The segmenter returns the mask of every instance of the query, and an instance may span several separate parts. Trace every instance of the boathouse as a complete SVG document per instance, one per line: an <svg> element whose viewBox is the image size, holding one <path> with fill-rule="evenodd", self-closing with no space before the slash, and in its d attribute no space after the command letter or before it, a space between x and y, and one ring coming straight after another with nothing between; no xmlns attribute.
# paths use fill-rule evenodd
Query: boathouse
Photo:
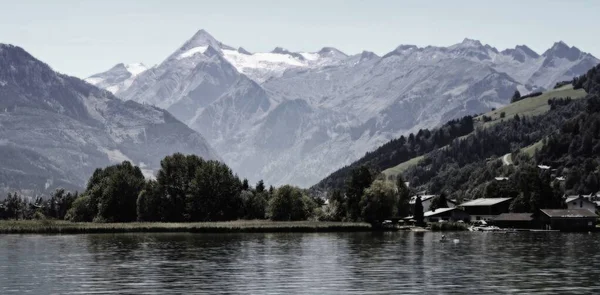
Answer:
<svg viewBox="0 0 600 295"><path fill-rule="evenodd" d="M534 213L502 213L496 217L492 220L492 224L501 228L522 229L526 229L539 228L539 225L534 218Z"/></svg>
<svg viewBox="0 0 600 295"><path fill-rule="evenodd" d="M458 207L463 209L465 212L471 216L471 220L491 220L503 213L508 213L510 204L511 198L481 198L462 203Z"/></svg>
<svg viewBox="0 0 600 295"><path fill-rule="evenodd" d="M538 217L543 229L551 230L572 231L595 231L597 215L593 212L587 209L541 209L538 215Z"/></svg>
<svg viewBox="0 0 600 295"><path fill-rule="evenodd" d="M464 211L460 209L453 207L455 208L440 208L430 211L424 212L424 220L427 222L439 222L440 220L454 222L462 221L467 222L470 220L470 215Z"/></svg>

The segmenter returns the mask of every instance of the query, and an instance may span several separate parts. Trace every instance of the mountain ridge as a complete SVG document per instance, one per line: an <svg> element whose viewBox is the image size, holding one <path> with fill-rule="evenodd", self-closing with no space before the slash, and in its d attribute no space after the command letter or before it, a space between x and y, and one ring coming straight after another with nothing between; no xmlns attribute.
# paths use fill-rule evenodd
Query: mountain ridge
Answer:
<svg viewBox="0 0 600 295"><path fill-rule="evenodd" d="M293 52L279 47L270 52L250 52L225 45L203 30L201 41L188 48L183 45L156 67L139 75L129 88L116 93L117 97L160 106L169 110L178 118L206 136L233 169L253 181L260 177L273 184L290 183L307 187L380 145L403 134L437 126L448 120L506 105L515 89L524 94L551 88L558 82L571 79L600 62L589 54L564 54L562 50L549 51L544 57L523 45L502 51L476 40L465 38L462 42L446 47L402 45L382 56L366 53L347 55L335 48L325 47L316 52ZM184 58L174 59L195 48L199 48Z"/></svg>
<svg viewBox="0 0 600 295"><path fill-rule="evenodd" d="M176 152L195 153L209 159L221 159L203 137L162 109L129 101L122 101L108 91L96 87L77 78L58 73L18 46L2 45L0 51L0 124L1 150L0 159L3 165L0 169L0 191L16 190L26 190L34 194L44 193L60 186L72 189L83 188L87 179L96 168L127 160L142 167L145 174L150 177L158 167L160 158Z"/></svg>

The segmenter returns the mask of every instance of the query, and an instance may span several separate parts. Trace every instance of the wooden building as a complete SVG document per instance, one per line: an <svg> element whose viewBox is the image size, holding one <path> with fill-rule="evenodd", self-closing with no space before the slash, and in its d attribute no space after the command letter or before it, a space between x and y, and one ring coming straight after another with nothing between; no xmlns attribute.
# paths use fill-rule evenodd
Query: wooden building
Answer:
<svg viewBox="0 0 600 295"><path fill-rule="evenodd" d="M587 209L541 209L537 216L542 228L549 230L574 231L594 231L596 227L596 221L598 216L593 212Z"/></svg>
<svg viewBox="0 0 600 295"><path fill-rule="evenodd" d="M539 224L535 218L533 213L502 213L496 217L492 220L492 224L497 226L501 228L520 229L528 229L539 228Z"/></svg>
<svg viewBox="0 0 600 295"><path fill-rule="evenodd" d="M480 198L459 205L458 207L463 209L467 213L471 216L472 221L475 220L491 220L503 213L508 213L510 204L511 198Z"/></svg>
<svg viewBox="0 0 600 295"><path fill-rule="evenodd" d="M429 222L439 222L440 220L454 222L462 221L467 222L470 220L470 216L464 211L460 209L456 208L438 208L438 209L430 211L424 213L424 221Z"/></svg>

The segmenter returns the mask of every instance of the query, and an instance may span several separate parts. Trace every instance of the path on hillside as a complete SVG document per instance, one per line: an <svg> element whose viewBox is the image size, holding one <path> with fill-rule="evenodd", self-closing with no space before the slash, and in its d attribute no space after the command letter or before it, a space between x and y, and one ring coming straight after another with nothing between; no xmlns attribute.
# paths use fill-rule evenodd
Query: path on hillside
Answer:
<svg viewBox="0 0 600 295"><path fill-rule="evenodd" d="M513 163L512 164L511 154L509 153L505 155L502 158L503 164L506 165L512 165Z"/></svg>

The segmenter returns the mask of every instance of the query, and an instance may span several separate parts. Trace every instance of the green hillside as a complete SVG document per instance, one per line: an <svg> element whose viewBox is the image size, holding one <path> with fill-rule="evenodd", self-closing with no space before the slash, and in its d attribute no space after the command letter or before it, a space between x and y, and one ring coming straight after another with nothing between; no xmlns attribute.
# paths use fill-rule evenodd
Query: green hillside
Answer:
<svg viewBox="0 0 600 295"><path fill-rule="evenodd" d="M517 113L520 117L529 116L535 116L543 114L549 111L550 107L548 101L554 98L560 98L571 97L571 99L578 99L586 96L587 92L583 89L573 89L573 84L568 84L556 89L550 90L538 96L524 99L510 104L501 108L478 116L474 118L475 126L475 130L483 128L488 128L500 122L506 121L514 118ZM423 155L410 159L395 166L384 170L383 172L387 178L392 178L400 173L404 173L409 168L417 165L424 157ZM529 147L522 150L531 156L536 148L541 148L541 141ZM487 122L483 121L484 116L492 119ZM460 137L461 140L472 135L473 133ZM504 118L500 117L504 112Z"/></svg>
<svg viewBox="0 0 600 295"><path fill-rule="evenodd" d="M553 98L561 98L570 97L574 99L585 97L586 93L584 89L573 89L573 85L569 84L556 89L550 90L539 96L527 98L510 104L506 106L479 116L474 119L477 121L476 127L488 127L503 120L512 119L515 115L519 114L519 116L534 116L543 114L550 110L550 107L548 101ZM490 117L492 121L484 122L483 117L485 116ZM505 117L501 119L501 113L505 113Z"/></svg>

